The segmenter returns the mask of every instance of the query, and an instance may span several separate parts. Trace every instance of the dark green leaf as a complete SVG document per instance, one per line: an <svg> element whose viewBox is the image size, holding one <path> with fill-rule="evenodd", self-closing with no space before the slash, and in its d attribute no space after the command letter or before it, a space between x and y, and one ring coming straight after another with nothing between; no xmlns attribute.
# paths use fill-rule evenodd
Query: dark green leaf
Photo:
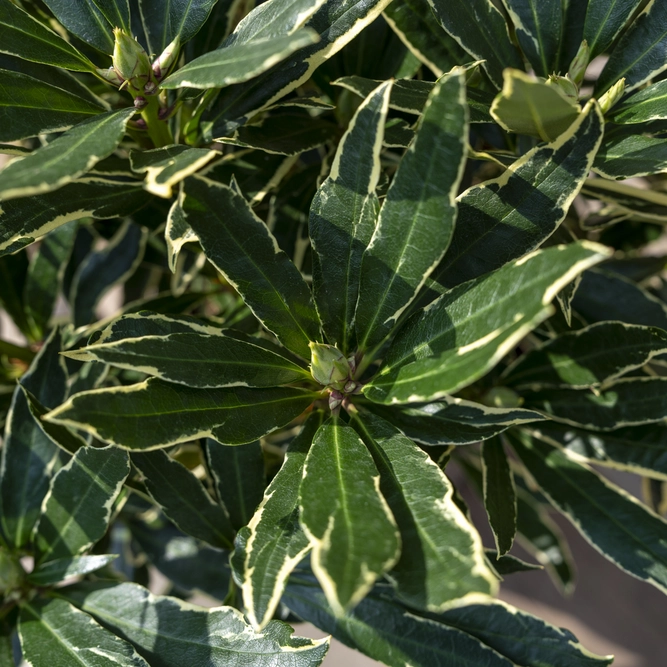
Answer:
<svg viewBox="0 0 667 667"><path fill-rule="evenodd" d="M618 79L625 78L625 92L635 89L667 68L667 63L664 58L664 52L667 45L667 5L660 2L650 2L614 46L607 63L595 84L594 95L599 96L611 87Z"/></svg>
<svg viewBox="0 0 667 667"><path fill-rule="evenodd" d="M380 344L392 330L401 314L413 299L430 272L441 260L452 237L456 212L455 198L465 163L467 126L464 79L460 71L440 79L431 92L413 143L402 159L387 194L371 241L362 258L358 301L355 316L355 328L360 350L372 348Z"/></svg>
<svg viewBox="0 0 667 667"><path fill-rule="evenodd" d="M601 322L585 328L563 334L522 356L508 370L505 375L507 381L511 386L532 387L548 386L557 387L582 388L596 386L614 379L645 364L654 356L667 352L667 332L659 328L630 325L621 322Z"/></svg>
<svg viewBox="0 0 667 667"><path fill-rule="evenodd" d="M116 553L107 555L91 555L68 557L47 562L42 565L38 565L28 576L28 580L33 584L39 586L47 586L56 584L69 578L84 575L96 571L110 563L118 557Z"/></svg>
<svg viewBox="0 0 667 667"><path fill-rule="evenodd" d="M542 569L542 566L528 563L512 555L507 554L503 556L498 556L498 551L491 549L485 549L485 553L491 566L496 573L500 576L513 574L519 572L538 570Z"/></svg>
<svg viewBox="0 0 667 667"><path fill-rule="evenodd" d="M82 667L149 667L148 663L140 657L130 644L114 635L94 621L89 615L78 610L67 601L58 599L47 600L36 598L22 604L19 623L19 632L24 658L34 667L71 667L75 665Z"/></svg>
<svg viewBox="0 0 667 667"><path fill-rule="evenodd" d="M641 4L641 0L588 0L583 36L587 40L591 53L592 58L607 50L619 34L630 18L635 9Z"/></svg>
<svg viewBox="0 0 667 667"><path fill-rule="evenodd" d="M602 135L603 120L598 108L592 105L587 107L568 131L551 144L536 147L510 166L500 177L472 187L458 197L458 218L451 244L442 262L433 274L434 279L446 287L450 287L498 268L541 245L559 226L588 174Z"/></svg>
<svg viewBox="0 0 667 667"><path fill-rule="evenodd" d="M38 399L42 405L48 408L54 408L64 400L67 392L67 372L64 360L60 354L62 347L62 336L58 330L54 329L40 350L29 369L20 379L20 384Z"/></svg>
<svg viewBox="0 0 667 667"><path fill-rule="evenodd" d="M496 545L497 552L501 557L510 550L517 530L517 510L516 493L513 476L509 463L501 442L499 438L494 438L482 443L482 460L484 504Z"/></svg>
<svg viewBox="0 0 667 667"><path fill-rule="evenodd" d="M380 172L380 150L391 82L382 85L372 92L359 107L339 144L329 176L318 189L310 207L309 232L313 249L313 289L323 328L330 343L338 345L344 352L348 351L355 308L358 296L361 259L375 228L379 205L375 192Z"/></svg>
<svg viewBox="0 0 667 667"><path fill-rule="evenodd" d="M35 542L38 552L37 562L41 563L82 554L103 537L107 530L113 505L130 470L127 453L115 447L98 448L86 447L79 449L69 462L53 478L49 491L44 501L41 515L35 533Z"/></svg>
<svg viewBox="0 0 667 667"><path fill-rule="evenodd" d="M25 286L29 267L27 253L18 253L13 255L5 256L0 258L0 277L2 281L3 288L0 292L0 305L21 332L27 337L32 337L33 332L26 316L26 307L24 299Z"/></svg>
<svg viewBox="0 0 667 667"><path fill-rule="evenodd" d="M44 0L46 4L63 26L72 33L101 52L111 55L114 47L114 41L112 33L112 27L107 21L97 6L95 0Z"/></svg>
<svg viewBox="0 0 667 667"><path fill-rule="evenodd" d="M510 438L512 446L532 476L553 505L562 512L600 553L626 572L655 586L663 591L667 591L667 552L666 523L621 489L613 485L588 468L569 459L564 453L525 433L520 433Z"/></svg>
<svg viewBox="0 0 667 667"><path fill-rule="evenodd" d="M100 160L110 155L116 148L124 136L126 124L135 112L134 107L99 115L84 121L43 147L22 158L16 159L2 170L2 184L0 188L0 199L4 200L49 192L69 183L86 172Z"/></svg>
<svg viewBox="0 0 667 667"><path fill-rule="evenodd" d="M228 186L199 177L191 177L185 181L185 195L182 204L188 222L196 234L208 258L238 291L252 311L285 346L305 358L311 358L308 343L319 339L319 321L313 305L310 291L298 270L283 251L279 249L275 239L262 220L256 216L244 198Z"/></svg>
<svg viewBox="0 0 667 667"><path fill-rule="evenodd" d="M468 522L452 499L453 489L449 480L429 456L385 420L363 412L355 421L355 426L370 449L380 473L380 488L397 522L403 546L401 556L387 576L395 585L398 596L410 605L424 610L437 611L446 608L451 601L474 593L493 594L496 589L495 577L485 563L481 541L477 532Z"/></svg>
<svg viewBox="0 0 667 667"><path fill-rule="evenodd" d="M368 409L390 421L411 439L426 445L464 445L479 442L495 436L512 426L546 419L540 413L518 408L493 408L459 398L444 397L442 401L421 405L414 405L403 407L394 406L390 407L369 403Z"/></svg>
<svg viewBox="0 0 667 667"><path fill-rule="evenodd" d="M497 271L454 288L407 321L394 340L387 353L385 362L380 372L364 389L366 396L378 403L398 403L426 401L452 393L482 376L527 333L551 313L549 303L559 290L585 269L604 258L606 251L602 246L583 242L566 246L558 246L539 251L505 266Z"/></svg>
<svg viewBox="0 0 667 667"><path fill-rule="evenodd" d="M667 139L650 137L637 134L635 135L614 137L602 143L595 160L593 167L596 172L607 178L616 179L624 179L648 175L667 171Z"/></svg>
<svg viewBox="0 0 667 667"><path fill-rule="evenodd" d="M194 389L153 379L128 386L84 392L73 397L58 409L46 416L48 420L82 429L95 435L105 441L133 450L150 450L206 436L210 436L228 444L246 444L288 423L306 409L320 394L315 392L286 387L280 388L252 389L241 387L222 389ZM122 420L117 419L119 414L125 415Z"/></svg>
<svg viewBox="0 0 667 667"><path fill-rule="evenodd" d="M502 85L502 70L507 67L522 69L521 59L510 38L508 27L502 14L491 0L469 0L465 2L449 2L449 0L429 0L435 16L447 32L454 37L461 46L477 60L484 60L483 66L493 82L499 89Z"/></svg>
<svg viewBox="0 0 667 667"><path fill-rule="evenodd" d="M310 640L291 636L293 631L290 627L279 621L271 622L261 634L255 634L245 622L239 611L229 607L220 607L210 610L194 606L172 597L152 595L144 588L135 584L126 584L88 586L84 584L60 590L60 594L95 617L116 633L131 642L150 663L151 667L182 667L189 664L220 665L227 667L243 667L250 665L261 667L317 667L322 662L328 648L328 640Z"/></svg>
<svg viewBox="0 0 667 667"><path fill-rule="evenodd" d="M127 32L131 32L130 21L130 8L128 0L92 0L94 4L100 11L112 27L117 27L124 28ZM158 17L151 17L153 20Z"/></svg>
<svg viewBox="0 0 667 667"><path fill-rule="evenodd" d="M255 442L235 447L230 447L207 438L206 445L207 461L219 500L226 507L232 527L237 530L248 524L261 500L266 486L264 456L260 442Z"/></svg>
<svg viewBox="0 0 667 667"><path fill-rule="evenodd" d="M163 450L144 453L132 453L131 461L142 473L147 490L169 519L184 532L212 545L221 548L232 548L234 532L223 507L215 503L196 476L178 461L171 459Z"/></svg>
<svg viewBox="0 0 667 667"><path fill-rule="evenodd" d="M334 418L321 426L315 436L304 466L304 476L299 491L300 521L312 545L311 564L326 593L328 602L339 616L359 602L372 587L375 580L395 564L400 554L400 543L395 521L379 489L379 476L371 456L363 442L352 428Z"/></svg>
<svg viewBox="0 0 667 667"><path fill-rule="evenodd" d="M76 71L92 71L95 67L88 59L61 37L18 7L10 0L0 0L0 52L16 56L30 61L44 63Z"/></svg>
<svg viewBox="0 0 667 667"><path fill-rule="evenodd" d="M667 81L660 81L641 90L628 97L613 107L609 115L610 119L615 123L622 124L631 124L644 123L656 120L663 120L667 118L667 112L665 108L665 101L667 97Z"/></svg>
<svg viewBox="0 0 667 667"><path fill-rule="evenodd" d="M247 616L254 626L261 629L269 622L277 608L288 577L310 548L310 543L299 524L298 494L307 453L313 438L322 421L322 413L317 413L310 417L297 437L290 443L282 466L264 493L264 498L248 525L250 533L246 544L242 591Z"/></svg>

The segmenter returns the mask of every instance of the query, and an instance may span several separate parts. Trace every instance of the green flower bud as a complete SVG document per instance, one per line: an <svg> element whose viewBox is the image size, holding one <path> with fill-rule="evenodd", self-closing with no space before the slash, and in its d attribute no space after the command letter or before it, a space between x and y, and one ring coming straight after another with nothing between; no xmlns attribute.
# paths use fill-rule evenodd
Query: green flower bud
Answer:
<svg viewBox="0 0 667 667"><path fill-rule="evenodd" d="M334 387L336 389L342 390L350 376L351 370L348 361L345 356L334 346L312 342L310 343L311 355L311 373L314 379L321 385Z"/></svg>
<svg viewBox="0 0 667 667"><path fill-rule="evenodd" d="M505 408L513 408L520 407L524 401L516 392L509 388L500 386L501 387L495 387L488 391L482 399L482 403L490 407Z"/></svg>
<svg viewBox="0 0 667 667"><path fill-rule="evenodd" d="M602 95L598 101L604 115L620 100L623 95L625 86L625 78L622 78L613 85L607 92Z"/></svg>
<svg viewBox="0 0 667 667"><path fill-rule="evenodd" d="M115 44L112 58L113 66L118 76L125 80L133 89L143 91L144 84L152 77L152 70L148 56L141 45L121 28L114 28Z"/></svg>
<svg viewBox="0 0 667 667"><path fill-rule="evenodd" d="M178 35L165 49L162 53L153 63L152 68L155 75L159 80L166 75L178 56L180 45L180 37Z"/></svg>
<svg viewBox="0 0 667 667"><path fill-rule="evenodd" d="M590 60L590 49L586 40L583 40L577 53L570 64L568 74L569 78L577 85L581 84Z"/></svg>
<svg viewBox="0 0 667 667"><path fill-rule="evenodd" d="M0 547L0 593L8 592L20 586L24 572L17 560Z"/></svg>
<svg viewBox="0 0 667 667"><path fill-rule="evenodd" d="M125 81L119 76L114 68L110 67L111 68L105 69L96 68L96 71L100 76L113 85L120 87Z"/></svg>
<svg viewBox="0 0 667 667"><path fill-rule="evenodd" d="M558 75L550 75L546 82L549 85L557 86L566 96L576 101L578 98L578 88L569 78Z"/></svg>

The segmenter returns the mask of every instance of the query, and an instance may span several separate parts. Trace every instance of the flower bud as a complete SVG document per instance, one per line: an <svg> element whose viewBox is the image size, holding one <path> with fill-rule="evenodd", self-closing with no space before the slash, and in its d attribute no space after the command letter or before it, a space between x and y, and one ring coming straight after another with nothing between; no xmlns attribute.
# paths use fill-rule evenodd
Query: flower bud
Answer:
<svg viewBox="0 0 667 667"><path fill-rule="evenodd" d="M311 350L311 373L314 379L323 386L330 386L339 390L343 389L350 376L351 372L348 360L345 357L335 346L311 342L309 346Z"/></svg>
<svg viewBox="0 0 667 667"><path fill-rule="evenodd" d="M583 40L577 53L570 64L568 74L569 78L577 85L581 84L590 60L590 49L586 40Z"/></svg>
<svg viewBox="0 0 667 667"><path fill-rule="evenodd" d="M620 99L624 95L625 82L625 78L622 78L613 85L607 92L602 95L598 101L602 110L603 114L607 113Z"/></svg>
<svg viewBox="0 0 667 667"><path fill-rule="evenodd" d="M100 76L113 85L120 87L125 81L119 76L114 68L110 67L111 68L105 69L96 68L96 71Z"/></svg>
<svg viewBox="0 0 667 667"><path fill-rule="evenodd" d="M113 66L118 76L129 83L134 90L142 90L146 82L150 79L152 72L148 56L141 45L121 28L114 28L115 44L112 58Z"/></svg>
<svg viewBox="0 0 667 667"><path fill-rule="evenodd" d="M552 85L558 87L567 97L576 101L578 98L578 88L569 78L558 75L550 75L546 81L547 85Z"/></svg>
<svg viewBox="0 0 667 667"><path fill-rule="evenodd" d="M139 110L142 109L147 106L148 103L144 96L136 96L134 99L134 107Z"/></svg>
<svg viewBox="0 0 667 667"><path fill-rule="evenodd" d="M162 53L153 63L152 68L155 75L159 80L166 75L178 56L180 45L180 37L178 35L165 49Z"/></svg>

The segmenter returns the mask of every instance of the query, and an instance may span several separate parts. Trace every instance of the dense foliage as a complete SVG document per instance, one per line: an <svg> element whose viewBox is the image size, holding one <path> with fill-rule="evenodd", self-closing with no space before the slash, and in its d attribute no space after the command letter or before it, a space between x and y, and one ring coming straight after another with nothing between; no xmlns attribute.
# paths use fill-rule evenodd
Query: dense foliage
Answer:
<svg viewBox="0 0 667 667"><path fill-rule="evenodd" d="M586 651L571 633L493 599L502 576L543 566L565 592L575 585L569 551L547 508L563 513L592 545L627 573L667 592L667 365L667 288L658 241L667 220L667 2L660 0L269 0L255 7L247 0L0 0L0 150L9 157L0 175L0 304L26 339L24 346L0 339L0 419L4 424L0 489L0 666L18 665L22 655L33 667L235 665L311 667L323 661L329 643L294 637L287 622L306 620L390 667L589 667L612 662ZM480 493L497 544L486 549L447 473L457 468ZM645 504L605 480L598 466L626 469L645 478ZM147 589L151 569L169 578L171 596L155 595ZM222 604L209 610L182 601L197 590ZM100 301L110 290L121 300L119 313L99 312ZM508 554L516 538L537 561L533 565Z"/></svg>

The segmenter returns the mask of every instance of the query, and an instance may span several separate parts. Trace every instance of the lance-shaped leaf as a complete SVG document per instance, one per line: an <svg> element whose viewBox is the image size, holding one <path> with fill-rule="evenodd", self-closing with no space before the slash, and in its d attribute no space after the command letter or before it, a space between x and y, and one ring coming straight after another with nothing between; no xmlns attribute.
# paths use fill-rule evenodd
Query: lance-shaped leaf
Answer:
<svg viewBox="0 0 667 667"><path fill-rule="evenodd" d="M147 490L169 519L184 532L212 545L222 548L232 548L234 532L223 507L214 502L201 483L194 474L179 462L170 458L164 451L157 451L132 454L131 460L143 475Z"/></svg>
<svg viewBox="0 0 667 667"><path fill-rule="evenodd" d="M127 122L135 112L135 108L129 108L98 115L79 124L47 145L22 158L16 159L3 169L0 190L0 199L4 200L49 192L57 189L81 176L100 160L110 155L116 148L124 136Z"/></svg>
<svg viewBox="0 0 667 667"><path fill-rule="evenodd" d="M140 183L132 183L95 178L90 178L67 185L55 192L3 202L0 212L0 256L12 253L30 244L50 231L69 221L87 217L102 219L125 216L137 211L146 203L146 196Z"/></svg>
<svg viewBox="0 0 667 667"><path fill-rule="evenodd" d="M392 406L391 407L370 403L365 407L388 420L409 438L425 445L464 445L479 442L495 436L513 426L546 419L543 415L537 412L520 408L498 408L486 406L459 398L443 397L442 401L420 405L414 405L402 407Z"/></svg>
<svg viewBox="0 0 667 667"><path fill-rule="evenodd" d="M211 108L203 116L203 131L206 140L231 135L241 121L260 109L272 104L297 88L310 78L315 69L341 49L379 16L390 0L327 0L307 23L307 28L314 30L319 36L319 42L297 51L294 55L255 79L223 90Z"/></svg>
<svg viewBox="0 0 667 667"><path fill-rule="evenodd" d="M205 54L190 62L163 81L160 86L168 89L188 87L198 89L218 88L246 81L259 75L290 56L295 52L318 41L318 36L313 30L303 29L291 35L282 36L240 44L234 44Z"/></svg>
<svg viewBox="0 0 667 667"><path fill-rule="evenodd" d="M76 327L87 325L95 319L95 309L104 294L116 284L121 282L133 274L142 260L148 234L146 229L128 220L118 231L106 247L99 251L91 252L78 267L71 284L69 298L73 308L73 320Z"/></svg>
<svg viewBox="0 0 667 667"><path fill-rule="evenodd" d="M217 152L205 149L194 148L182 145L173 145L146 151L132 151L129 156L133 172L146 173L145 189L158 196L171 199L173 186L197 171L217 155Z"/></svg>
<svg viewBox="0 0 667 667"><path fill-rule="evenodd" d="M598 107L592 102L568 130L553 143L535 148L511 165L500 177L470 188L459 196L457 223L449 249L440 265L433 274L433 279L448 288L496 269L541 245L559 226L589 173L596 152L602 137L603 120Z"/></svg>
<svg viewBox="0 0 667 667"><path fill-rule="evenodd" d="M131 32L130 23L130 9L129 0L92 0L95 5L100 11L112 27L119 27L124 28L127 32Z"/></svg>
<svg viewBox="0 0 667 667"><path fill-rule="evenodd" d="M213 479L218 500L226 507L231 525L238 530L248 523L262 499L266 486L265 464L263 450L259 441L235 447L230 447L211 439L206 440L206 458L210 474Z"/></svg>
<svg viewBox="0 0 667 667"><path fill-rule="evenodd" d="M641 4L641 0L589 0L587 5L583 36L587 41L592 58L606 51L616 38L627 23L635 9Z"/></svg>
<svg viewBox="0 0 667 667"><path fill-rule="evenodd" d="M468 60L469 56L449 34L443 30L436 20L427 0L407 0L401 3L390 3L384 12L384 16L391 27L416 58L427 66L439 77L456 65L460 65Z"/></svg>
<svg viewBox="0 0 667 667"><path fill-rule="evenodd" d="M186 243L195 242L198 240L196 235L185 219L185 215L177 199L170 208L165 228L165 240L167 247L167 257L170 270L174 273L176 272L177 262L181 249Z"/></svg>
<svg viewBox="0 0 667 667"><path fill-rule="evenodd" d="M485 442L482 446L482 463L484 506L493 532L497 553L502 556L510 550L517 530L517 512L516 491L512 472L500 438L495 438Z"/></svg>
<svg viewBox="0 0 667 667"><path fill-rule="evenodd" d="M667 111L665 107L665 100L667 100L667 81L660 81L629 96L614 106L609 114L609 119L618 124L635 124L649 122L655 120L664 120L667 116Z"/></svg>
<svg viewBox="0 0 667 667"><path fill-rule="evenodd" d="M98 570L110 563L119 556L116 554L108 554L104 555L89 555L69 557L54 560L37 566L27 577L32 584L39 586L48 586L56 584L70 578L87 574Z"/></svg>
<svg viewBox="0 0 667 667"><path fill-rule="evenodd" d="M423 113L415 139L403 157L386 196L372 239L362 258L358 301L355 317L355 329L360 350L373 348L386 338L429 274L442 258L453 234L456 211L455 199L465 163L467 140L467 114L463 73L459 71L442 78L433 89Z"/></svg>
<svg viewBox="0 0 667 667"><path fill-rule="evenodd" d="M607 252L604 247L586 242L565 246L558 246L534 253L505 266L497 271L454 288L408 320L398 333L387 353L385 361L379 373L364 389L366 396L378 403L397 403L427 401L456 391L480 377L491 368L525 335L552 312L549 303L561 289L582 271L604 259Z"/></svg>
<svg viewBox="0 0 667 667"><path fill-rule="evenodd" d="M404 547L398 561L387 575L394 584L399 597L412 606L429 611L441 611L454 599L466 597L474 593L494 594L497 587L495 576L486 565L481 540L477 532L468 522L453 500L453 488L445 475L432 459L387 421L363 412L354 420L354 425L370 449L380 473L380 487L396 520Z"/></svg>
<svg viewBox="0 0 667 667"><path fill-rule="evenodd" d="M112 33L112 27L98 7L95 0L45 0L45 3L58 20L65 28L88 44L107 54L112 54L114 47L114 41Z"/></svg>
<svg viewBox="0 0 667 667"><path fill-rule="evenodd" d="M10 54L29 61L44 63L70 70L79 71L94 71L94 65L76 49L61 37L14 4L11 0L0 0L0 52Z"/></svg>
<svg viewBox="0 0 667 667"><path fill-rule="evenodd" d="M312 578L300 574L289 583L285 597L285 604L301 618L315 624L345 644L390 667L449 667L453 665L460 667L510 667L518 665L529 667L599 667L610 664L612 657L602 658L587 651L569 631L552 626L534 616L486 596L481 596L471 604L455 608L440 614L420 614L398 602L385 587L379 586L348 615L342 619L336 617Z"/></svg>
<svg viewBox="0 0 667 667"><path fill-rule="evenodd" d="M134 385L89 391L78 394L45 417L48 420L81 429L95 435L104 441L132 450L149 450L208 436L231 445L248 443L288 423L306 409L320 394L315 392L286 387L280 388L250 389L243 387L220 389L194 389L164 382L157 378ZM125 415L122 420L117 419L119 414Z"/></svg>
<svg viewBox="0 0 667 667"><path fill-rule="evenodd" d="M228 186L199 177L192 177L185 182L184 197L181 203L186 219L196 234L207 257L236 289L256 316L289 349L305 358L311 358L308 343L319 339L319 322L312 304L312 295L297 268L278 246L277 242L262 220L256 216L243 196Z"/></svg>
<svg viewBox="0 0 667 667"><path fill-rule="evenodd" d="M495 99L490 111L494 119L507 131L539 137L543 141L554 141L572 125L581 111L580 106L564 94L558 86L547 84L518 70L506 69L503 74L504 80L503 89Z"/></svg>
<svg viewBox="0 0 667 667"><path fill-rule="evenodd" d="M131 642L153 667L181 667L186 664L207 664L240 667L249 664L276 667L316 667L322 662L328 648L328 639L312 640L292 636L292 629L282 622L273 621L260 633L255 633L245 622L241 613L230 607L219 607L208 610L168 596L154 596L146 589L135 584L127 583L116 585L79 585L58 591L120 636Z"/></svg>
<svg viewBox="0 0 667 667"><path fill-rule="evenodd" d="M0 520L4 534L10 545L19 548L24 546L29 540L32 529L38 518L43 500L48 491L51 477L58 462L59 451L32 415L24 386L52 408L65 398L67 377L63 359L59 354L62 345L60 333L55 328L15 390L7 418L0 463Z"/></svg>
<svg viewBox="0 0 667 667"><path fill-rule="evenodd" d="M314 436L322 421L322 413L316 413L310 417L297 437L290 443L282 466L264 493L264 498L248 525L250 531L246 544L242 587L243 599L247 615L253 626L262 629L273 616L282 595L288 577L310 548L309 540L299 525L298 495L306 457Z"/></svg>
<svg viewBox="0 0 667 667"><path fill-rule="evenodd" d="M595 85L594 94L599 97L621 78L625 78L625 91L628 92L635 89L667 68L667 63L664 58L664 52L667 45L667 6L660 2L650 2L614 46L609 59Z"/></svg>
<svg viewBox="0 0 667 667"><path fill-rule="evenodd" d="M664 520L652 513L626 492L607 481L587 467L570 459L561 451L524 432L516 432L509 438L513 448L549 501L571 521L587 541L603 555L626 572L655 586L664 592L667 591L667 525Z"/></svg>
<svg viewBox="0 0 667 667"><path fill-rule="evenodd" d="M93 345L65 354L69 357L78 360L98 360L116 367L139 371L172 382L200 388L228 387L232 386L269 387L295 382L310 378L310 373L274 351L231 336L190 332L169 334L160 336L152 335Z"/></svg>
<svg viewBox="0 0 667 667"><path fill-rule="evenodd" d="M558 71L558 61L564 29L565 12L560 0L542 0L536 3L531 0L504 0L504 4L514 25L517 38L523 52L537 74L545 78Z"/></svg>
<svg viewBox="0 0 667 667"><path fill-rule="evenodd" d="M74 665L82 667L149 667L148 663L137 653L130 643L119 638L93 620L88 614L81 611L65 600L55 599L49 600L36 598L22 604L19 620L19 635L24 658L34 667L70 667Z"/></svg>
<svg viewBox="0 0 667 667"><path fill-rule="evenodd" d="M524 572L543 569L542 565L537 565L529 563L511 555L499 556L497 551L493 549L485 549L484 552L493 570L500 576L513 574L519 572Z"/></svg>
<svg viewBox="0 0 667 667"><path fill-rule="evenodd" d="M182 44L189 40L197 33L207 20L217 0L171 0L165 5L164 0L139 0L138 4L149 48L149 52L158 57L177 36Z"/></svg>
<svg viewBox="0 0 667 667"><path fill-rule="evenodd" d="M500 89L502 82L502 71L507 67L522 69L521 59L510 38L508 27L502 14L491 0L474 0L454 3L447 0L428 0L436 17L445 30L469 53L477 60L484 60L483 66L494 84Z"/></svg>
<svg viewBox="0 0 667 667"><path fill-rule="evenodd" d="M66 263L71 251L77 229L77 222L72 222L54 230L43 240L29 267L24 290L26 305L26 316L39 339L47 329L62 283L66 267Z"/></svg>
<svg viewBox="0 0 667 667"><path fill-rule="evenodd" d="M595 430L612 430L620 427L661 421L667 418L667 378L655 377L631 377L620 379L597 390L546 389L523 392L526 407L542 410L558 421Z"/></svg>
<svg viewBox="0 0 667 667"><path fill-rule="evenodd" d="M380 204L375 193L380 173L380 154L389 96L392 85L389 81L371 93L359 107L338 146L330 174L317 191L310 208L309 233L314 252L313 288L318 311L328 340L347 352L358 294L361 258L373 234Z"/></svg>
<svg viewBox="0 0 667 667"><path fill-rule="evenodd" d="M617 429L603 432L586 430L552 422L549 422L528 430L542 440L563 449L567 455L574 459L628 471L646 476L667 479L667 425L661 422Z"/></svg>
<svg viewBox="0 0 667 667"><path fill-rule="evenodd" d="M85 447L79 449L69 462L55 474L44 502L41 515L35 531L35 542L38 552L38 562L42 563L57 559L80 555L103 537L108 527L113 505L130 470L127 452L113 447L99 448Z"/></svg>
<svg viewBox="0 0 667 667"><path fill-rule="evenodd" d="M45 133L57 132L69 129L73 125L90 117L101 113L104 109L99 105L74 93L18 72L0 69L0 111L2 122L0 129L0 141L15 141Z"/></svg>
<svg viewBox="0 0 667 667"><path fill-rule="evenodd" d="M667 139L657 138L637 134L628 136L621 135L609 139L602 144L594 162L594 170L606 178L615 179L623 179L649 175L667 171Z"/></svg>
<svg viewBox="0 0 667 667"><path fill-rule="evenodd" d="M352 428L334 418L321 426L315 436L306 460L299 495L301 525L308 536L312 546L311 564L325 592L329 603L338 615L357 604L373 586L375 580L395 564L400 554L400 543L395 521L379 489L379 476L371 455L362 441Z"/></svg>
<svg viewBox="0 0 667 667"><path fill-rule="evenodd" d="M667 332L661 329L627 324L620 322L601 322L579 330L565 333L522 356L505 373L506 382L512 386L531 387L547 386L556 387L583 388L600 385L642 366L655 356L667 352Z"/></svg>

